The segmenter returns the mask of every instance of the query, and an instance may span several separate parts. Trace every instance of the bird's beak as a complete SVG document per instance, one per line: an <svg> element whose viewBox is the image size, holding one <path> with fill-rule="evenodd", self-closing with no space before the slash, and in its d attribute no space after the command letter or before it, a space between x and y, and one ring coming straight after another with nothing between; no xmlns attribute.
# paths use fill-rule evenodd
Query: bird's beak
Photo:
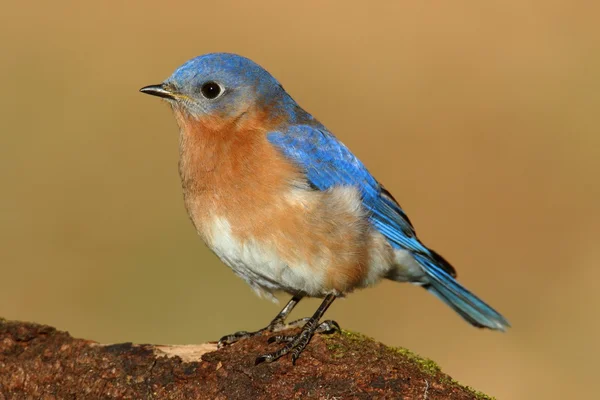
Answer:
<svg viewBox="0 0 600 400"><path fill-rule="evenodd" d="M151 95L168 99L175 100L176 98L175 93L168 89L165 84L160 84L156 85L152 85L146 86L140 89L140 92Z"/></svg>

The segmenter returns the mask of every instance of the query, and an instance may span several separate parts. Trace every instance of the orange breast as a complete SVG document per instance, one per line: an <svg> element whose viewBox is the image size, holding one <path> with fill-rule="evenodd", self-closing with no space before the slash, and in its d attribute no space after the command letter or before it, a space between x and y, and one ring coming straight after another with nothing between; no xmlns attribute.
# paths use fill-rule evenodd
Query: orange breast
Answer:
<svg viewBox="0 0 600 400"><path fill-rule="evenodd" d="M225 121L214 119L193 120L176 110L176 117L181 128L180 147L180 170L186 207L195 226L206 243L211 247L216 243L214 224L216 217L226 221L238 246L263 246L265 257L277 257L282 261L264 260L263 266L255 255L247 268L255 268L269 280L281 280L283 290L305 291L310 295L321 296L327 293L345 293L366 282L373 253L374 234L364 215L356 190L352 188L340 188L325 192L315 191L301 187L306 184L302 172L270 144L266 137L267 132L275 128L279 121L269 120L265 114L258 113L237 121ZM380 243L377 252L381 252L384 244ZM228 256L218 253L224 260Z"/></svg>
<svg viewBox="0 0 600 400"><path fill-rule="evenodd" d="M267 130L275 125L277 121L271 121L263 114L256 114L241 121L226 121L208 118L199 121L190 119L176 110L176 116L181 128L180 145L180 170L186 205L194 223L201 225L212 217L215 213L235 222L234 227L238 234L261 228L264 224L266 213L272 211L273 206L293 181L302 181L302 174L296 167L283 158L266 139Z"/></svg>

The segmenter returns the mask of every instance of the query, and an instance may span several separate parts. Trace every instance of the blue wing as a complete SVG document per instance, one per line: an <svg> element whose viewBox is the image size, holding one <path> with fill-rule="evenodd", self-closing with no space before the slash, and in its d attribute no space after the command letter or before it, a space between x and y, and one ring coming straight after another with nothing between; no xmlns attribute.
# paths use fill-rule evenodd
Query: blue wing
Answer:
<svg viewBox="0 0 600 400"><path fill-rule="evenodd" d="M320 190L326 190L335 186L354 186L360 189L363 205L369 212L369 220L388 240L393 247L405 249L429 256L433 259L438 258L418 240L409 219L391 195L376 180L357 157L332 134L322 127L317 127L309 125L295 125L284 131L276 131L268 134L268 140L282 151L285 155L303 168L310 184Z"/></svg>
<svg viewBox="0 0 600 400"><path fill-rule="evenodd" d="M303 168L310 184L318 190L325 190L337 186L355 186L361 190L363 206L369 211L369 220L376 229L383 234L394 248L410 250L414 258L423 268L429 278L425 288L433 293L474 326L500 330L504 330L510 326L507 320L500 314L462 286L454 279L456 275L454 268L436 252L426 247L419 241L409 220L396 201L375 179L355 156L325 128L315 122L315 125L295 125L284 131L276 131L268 134L268 140L277 147L289 158Z"/></svg>

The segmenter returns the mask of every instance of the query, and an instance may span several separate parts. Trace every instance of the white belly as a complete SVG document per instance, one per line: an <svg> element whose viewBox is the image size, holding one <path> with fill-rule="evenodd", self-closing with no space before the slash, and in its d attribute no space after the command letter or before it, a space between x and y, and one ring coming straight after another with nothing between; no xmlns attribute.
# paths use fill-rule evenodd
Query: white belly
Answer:
<svg viewBox="0 0 600 400"><path fill-rule="evenodd" d="M229 266L234 272L245 280L259 295L274 300L273 292L281 290L292 294L301 293L317 297L324 296L322 281L323 281L324 269L320 270L314 266L296 262L291 266L278 255L276 243L260 242L253 240L240 240L233 235L229 222L221 217L214 217L207 236L207 244L223 262Z"/></svg>

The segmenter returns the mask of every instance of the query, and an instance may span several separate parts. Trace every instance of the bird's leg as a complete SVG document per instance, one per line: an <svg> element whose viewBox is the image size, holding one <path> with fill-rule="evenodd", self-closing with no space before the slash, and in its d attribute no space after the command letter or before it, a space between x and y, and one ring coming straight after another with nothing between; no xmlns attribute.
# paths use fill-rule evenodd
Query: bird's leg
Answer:
<svg viewBox="0 0 600 400"><path fill-rule="evenodd" d="M219 348L236 342L242 339L252 337L267 331L268 332L275 332L280 330L285 327L285 320L294 307L299 303L303 296L295 295L290 300L271 322L271 323L264 328L253 332L241 331L228 335L224 336L219 340L218 345ZM292 322L296 323L297 321Z"/></svg>
<svg viewBox="0 0 600 400"><path fill-rule="evenodd" d="M270 339L270 342L287 342L285 345L275 352L265 354L260 356L255 360L255 364L274 361L280 358L290 352L292 353L292 363L294 364L315 333L319 331L329 331L339 329L338 324L333 321L326 321L322 324L319 324L320 319L336 298L334 294L326 295L324 300L312 317L307 320L299 334L292 336L280 336Z"/></svg>

